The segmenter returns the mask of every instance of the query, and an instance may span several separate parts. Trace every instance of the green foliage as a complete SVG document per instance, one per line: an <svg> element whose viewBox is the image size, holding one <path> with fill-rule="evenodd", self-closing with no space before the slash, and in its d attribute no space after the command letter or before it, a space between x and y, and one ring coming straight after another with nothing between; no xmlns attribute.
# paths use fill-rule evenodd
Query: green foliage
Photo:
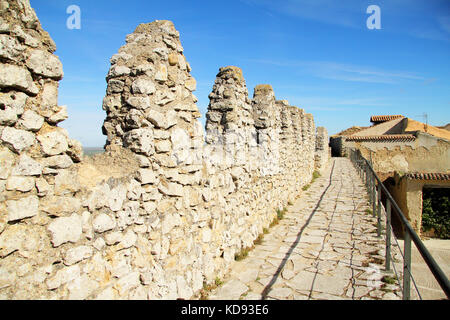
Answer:
<svg viewBox="0 0 450 320"><path fill-rule="evenodd" d="M422 229L424 232L434 229L436 236L442 239L450 239L450 217L449 213L450 203L450 189L423 188L423 199L422 222Z"/></svg>
<svg viewBox="0 0 450 320"><path fill-rule="evenodd" d="M319 178L321 175L318 171L314 171L313 174L313 179L312 177L313 181Z"/></svg>
<svg viewBox="0 0 450 320"><path fill-rule="evenodd" d="M386 275L387 276L385 276L380 280L383 282L389 284L395 284L397 279L394 277Z"/></svg>

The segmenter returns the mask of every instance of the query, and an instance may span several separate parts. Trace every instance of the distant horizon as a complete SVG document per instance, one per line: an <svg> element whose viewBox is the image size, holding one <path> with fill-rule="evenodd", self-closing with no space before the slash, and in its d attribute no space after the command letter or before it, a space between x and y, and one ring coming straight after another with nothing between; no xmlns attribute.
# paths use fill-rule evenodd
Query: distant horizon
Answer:
<svg viewBox="0 0 450 320"><path fill-rule="evenodd" d="M325 0L314 2L306 0L288 0L276 3L266 0L237 0L221 3L200 0L193 3L176 0L169 2L129 0L125 7L121 2L80 0L76 3L81 13L80 29L70 29L65 25L70 16L66 11L73 4L71 0L30 0L43 27L56 43L58 55L63 65L65 75L59 86L59 104L68 106L69 118L59 125L68 131L70 137L81 142L83 146L93 147L105 144L106 139L101 130L106 115L102 108L102 101L106 91L105 77L110 67L110 59L125 42L126 35L132 33L139 24L159 20L172 20L179 32L185 55L192 68L191 75L197 80L197 105L202 116L200 120L204 128L209 95L220 67L231 65L241 67L251 99L256 84L271 84L277 100L288 100L290 104L313 114L316 126L324 126L331 136L353 126L367 126L371 115L400 114L424 123L422 116L426 112L430 126L444 126L450 122L450 1L440 0L425 1L411 0L406 3L399 0L354 1L348 2ZM369 29L367 25L371 15L365 12L371 4L380 7L380 29Z"/></svg>

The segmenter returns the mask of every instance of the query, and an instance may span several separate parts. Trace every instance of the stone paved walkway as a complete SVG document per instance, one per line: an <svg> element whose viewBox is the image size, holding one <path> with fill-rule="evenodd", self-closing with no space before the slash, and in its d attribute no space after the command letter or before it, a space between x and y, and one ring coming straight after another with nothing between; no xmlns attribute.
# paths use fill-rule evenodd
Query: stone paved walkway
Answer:
<svg viewBox="0 0 450 320"><path fill-rule="evenodd" d="M297 300L320 299L400 299L401 293L398 284L387 284L380 281L384 274L384 238L377 238L376 229L376 219L365 211L369 208L367 194L361 181L350 161L345 158L333 158L330 166L293 205L289 207L284 219L265 236L262 244L256 246L244 260L234 262L231 271L221 286L210 293L209 299L231 300L244 299L256 300L263 299L293 299Z"/></svg>

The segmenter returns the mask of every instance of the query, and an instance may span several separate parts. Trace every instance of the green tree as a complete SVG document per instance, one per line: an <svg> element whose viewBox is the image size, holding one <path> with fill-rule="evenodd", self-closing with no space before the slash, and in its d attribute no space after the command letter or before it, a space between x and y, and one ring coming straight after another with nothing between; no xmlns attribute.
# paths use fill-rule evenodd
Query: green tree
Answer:
<svg viewBox="0 0 450 320"><path fill-rule="evenodd" d="M450 204L450 189L426 188L424 188L423 193L422 229L424 231L428 231L433 228L437 236L442 239L450 239L450 216L449 212Z"/></svg>

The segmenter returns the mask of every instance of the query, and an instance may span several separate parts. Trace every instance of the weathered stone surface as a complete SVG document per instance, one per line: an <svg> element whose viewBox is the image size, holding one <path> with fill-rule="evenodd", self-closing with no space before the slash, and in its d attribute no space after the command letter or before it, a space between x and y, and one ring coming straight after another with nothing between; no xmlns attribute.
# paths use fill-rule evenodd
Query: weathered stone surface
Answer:
<svg viewBox="0 0 450 320"><path fill-rule="evenodd" d="M143 185L148 184L152 184L156 183L157 179L155 174L153 170L151 169L140 169L138 172L138 179L141 183Z"/></svg>
<svg viewBox="0 0 450 320"><path fill-rule="evenodd" d="M84 274L79 277L77 277L72 281L68 284L67 288L69 292L68 300L83 300L88 298L90 294L94 292L99 286L98 282L89 278L87 275Z"/></svg>
<svg viewBox="0 0 450 320"><path fill-rule="evenodd" d="M8 221L11 222L19 220L26 218L32 217L38 214L39 201L36 196L30 196L17 200L10 200L6 201L7 210L8 214Z"/></svg>
<svg viewBox="0 0 450 320"><path fill-rule="evenodd" d="M30 234L28 229L26 225L20 224L14 224L9 226L0 234L0 257L5 257L14 252L18 250L22 250L24 246L28 240Z"/></svg>
<svg viewBox="0 0 450 320"><path fill-rule="evenodd" d="M114 286L114 287L119 293L119 295L123 296L132 289L136 288L140 283L140 276L139 272L133 272L119 279Z"/></svg>
<svg viewBox="0 0 450 320"><path fill-rule="evenodd" d="M35 136L30 132L23 130L16 129L11 127L7 127L2 131L1 138L5 143L13 148L13 150L19 153L32 146L35 142Z"/></svg>
<svg viewBox="0 0 450 320"><path fill-rule="evenodd" d="M80 277L80 268L77 264L73 266L65 267L62 269L58 270L54 276L50 278L46 281L47 287L50 290L59 288L60 286L65 284Z"/></svg>
<svg viewBox="0 0 450 320"><path fill-rule="evenodd" d="M96 216L93 221L93 225L94 231L99 232L97 233L102 233L106 231L111 230L116 226L116 222L108 215L103 213Z"/></svg>
<svg viewBox="0 0 450 320"><path fill-rule="evenodd" d="M78 212L81 207L81 202L79 199L68 196L57 196L51 195L53 196L48 196L44 198L40 201L40 209L45 212L49 215L54 216L61 216L66 214L70 214L76 212Z"/></svg>
<svg viewBox="0 0 450 320"><path fill-rule="evenodd" d="M65 254L64 259L64 264L69 266L79 262L92 256L93 252L93 251L92 247L88 246L79 246L68 250Z"/></svg>
<svg viewBox="0 0 450 320"><path fill-rule="evenodd" d="M137 129L129 131L125 136L124 139L124 145L131 150L139 154L150 155L154 154L153 135L151 129Z"/></svg>
<svg viewBox="0 0 450 320"><path fill-rule="evenodd" d="M135 94L144 94L149 95L154 93L156 89L154 84L151 80L142 78L139 78L133 82L132 85L132 92Z"/></svg>
<svg viewBox="0 0 450 320"><path fill-rule="evenodd" d="M12 88L17 89L23 91L28 94L37 95L39 91L38 87L34 84L31 75L28 70L14 65L4 64L0 64L0 88Z"/></svg>
<svg viewBox="0 0 450 320"><path fill-rule="evenodd" d="M47 121L52 124L57 124L67 119L68 117L67 107L68 106L65 105L54 108L53 107L53 112L48 118L47 116Z"/></svg>
<svg viewBox="0 0 450 320"><path fill-rule="evenodd" d="M26 63L28 68L32 70L36 74L45 76L50 78L54 78L58 80L62 79L63 75L63 70L62 65L58 58L52 54L48 52L41 50L37 49L32 51Z"/></svg>
<svg viewBox="0 0 450 320"><path fill-rule="evenodd" d="M165 181L166 180L161 180L159 185L158 186L158 190L162 193L166 195L171 196L179 197L183 196L183 186L179 184Z"/></svg>
<svg viewBox="0 0 450 320"><path fill-rule="evenodd" d="M0 146L0 179L7 179L10 173L15 161L15 157L13 153L7 148L1 148Z"/></svg>
<svg viewBox="0 0 450 320"><path fill-rule="evenodd" d="M37 135L37 139L40 143L42 147L44 154L48 156L52 156L60 154L68 150L68 144L66 136L61 132L63 131L55 129L51 131L43 134Z"/></svg>
<svg viewBox="0 0 450 320"><path fill-rule="evenodd" d="M82 234L82 221L80 216L76 214L73 214L69 217L61 217L57 218L49 224L48 229L52 237L51 241L54 247L57 247L64 243L69 242L76 243L80 238Z"/></svg>
<svg viewBox="0 0 450 320"><path fill-rule="evenodd" d="M14 38L8 35L4 34L0 34L0 57L6 59L12 60L18 62L16 61L20 61L23 57L23 53L25 49L23 45L22 45Z"/></svg>
<svg viewBox="0 0 450 320"><path fill-rule="evenodd" d="M53 156L42 159L41 164L45 167L47 167L57 169L63 169L68 168L73 165L73 161L72 160L68 155L64 154L62 155Z"/></svg>
<svg viewBox="0 0 450 320"><path fill-rule="evenodd" d="M17 165L13 167L12 172L13 175L20 176L39 176L42 172L43 166L38 162L27 155L23 154L19 157Z"/></svg>
<svg viewBox="0 0 450 320"><path fill-rule="evenodd" d="M38 131L42 126L44 122L44 118L35 112L31 110L26 110L23 114L19 123L25 130L34 131Z"/></svg>
<svg viewBox="0 0 450 320"><path fill-rule="evenodd" d="M25 177L11 176L7 181L6 186L6 190L14 191L15 190L23 192L27 192L32 190L35 184L35 181L33 177Z"/></svg>

